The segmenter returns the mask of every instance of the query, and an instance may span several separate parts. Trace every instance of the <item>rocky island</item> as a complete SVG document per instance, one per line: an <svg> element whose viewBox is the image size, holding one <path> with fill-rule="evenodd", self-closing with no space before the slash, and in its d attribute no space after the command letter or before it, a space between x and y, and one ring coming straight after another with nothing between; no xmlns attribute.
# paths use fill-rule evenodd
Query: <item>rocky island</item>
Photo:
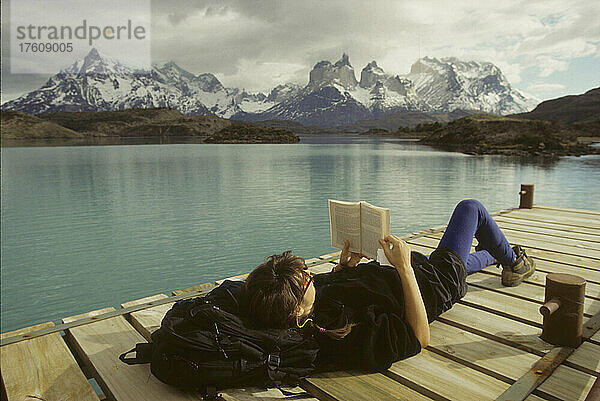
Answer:
<svg viewBox="0 0 600 401"><path fill-rule="evenodd" d="M447 150L463 152L469 154L497 154L515 156L531 156L556 157L569 155L600 154L600 148L588 145L594 142L600 142L600 88L595 88L581 95L569 96L542 102L532 112L503 116L477 113L445 123L439 121L420 123L416 125L402 126L395 132L378 132L372 129L364 133L368 135L382 135L400 138L421 138L420 142Z"/></svg>
<svg viewBox="0 0 600 401"><path fill-rule="evenodd" d="M300 141L299 137L295 134L287 130L279 128L261 127L244 123L236 123L222 129L205 139L204 143L296 143Z"/></svg>
<svg viewBox="0 0 600 401"><path fill-rule="evenodd" d="M552 157L600 153L600 149L592 147L580 139L597 136L600 131L600 123L576 124L566 124L554 121L529 120L481 114L477 114L453 121L443 126L435 128L424 138L419 142L446 149L471 154L497 154L513 156L537 156Z"/></svg>
<svg viewBox="0 0 600 401"><path fill-rule="evenodd" d="M135 109L99 112L67 112L45 113L34 115L18 111L2 110L0 115L2 127L1 132L2 146L32 146L41 142L49 144L56 142L67 144L119 143L118 140L132 139L160 139L164 143L169 143L168 139L184 139L194 143L299 143L299 137L288 130L256 126L249 123L241 123L210 115L196 116L186 116L174 109L159 108L157 109Z"/></svg>

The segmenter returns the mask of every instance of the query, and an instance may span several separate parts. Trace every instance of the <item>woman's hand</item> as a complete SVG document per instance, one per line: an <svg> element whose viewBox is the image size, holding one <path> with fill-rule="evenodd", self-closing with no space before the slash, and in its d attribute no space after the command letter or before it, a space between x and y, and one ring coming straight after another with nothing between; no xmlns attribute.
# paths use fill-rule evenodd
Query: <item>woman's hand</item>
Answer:
<svg viewBox="0 0 600 401"><path fill-rule="evenodd" d="M400 272L404 271L411 268L410 252L411 252L409 245L406 242L395 236L391 235L379 240L380 243L389 262Z"/></svg>
<svg viewBox="0 0 600 401"><path fill-rule="evenodd" d="M344 268L353 268L357 266L361 259L366 256L361 253L350 252L349 250L350 244L348 240L344 240L344 247L340 255L339 263L334 267L333 271L338 271Z"/></svg>

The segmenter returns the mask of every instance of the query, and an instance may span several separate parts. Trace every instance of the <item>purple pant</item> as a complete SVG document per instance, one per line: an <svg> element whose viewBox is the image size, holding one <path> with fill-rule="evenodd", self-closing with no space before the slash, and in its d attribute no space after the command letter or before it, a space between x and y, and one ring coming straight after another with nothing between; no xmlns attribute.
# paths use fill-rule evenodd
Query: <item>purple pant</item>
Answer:
<svg viewBox="0 0 600 401"><path fill-rule="evenodd" d="M456 206L443 236L439 244L440 247L446 247L455 251L465 262L467 274L472 274L494 263L494 259L503 265L507 266L513 263L517 257L501 230L485 208L479 201L472 199L460 201ZM479 240L479 251L470 253L474 237Z"/></svg>

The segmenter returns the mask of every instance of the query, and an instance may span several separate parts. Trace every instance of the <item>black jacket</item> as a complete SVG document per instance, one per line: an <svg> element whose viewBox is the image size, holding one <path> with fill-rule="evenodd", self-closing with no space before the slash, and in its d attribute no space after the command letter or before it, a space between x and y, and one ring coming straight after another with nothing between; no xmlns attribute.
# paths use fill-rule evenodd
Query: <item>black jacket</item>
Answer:
<svg viewBox="0 0 600 401"><path fill-rule="evenodd" d="M317 363L323 369L335 367L350 367L373 370L385 370L394 362L417 354L421 351L421 346L412 329L405 319L404 300L401 280L395 268L381 265L375 261L365 264L360 264L354 269L346 269L342 271L315 275L315 284L317 292L314 312L315 320L318 325L329 329L342 327L349 322L358 323L347 337L340 340L333 340L323 335L317 336L320 346ZM418 252L412 252L411 260L430 323L447 310L466 293L466 270L462 259L453 251L447 248L440 248L433 252L429 259Z"/></svg>

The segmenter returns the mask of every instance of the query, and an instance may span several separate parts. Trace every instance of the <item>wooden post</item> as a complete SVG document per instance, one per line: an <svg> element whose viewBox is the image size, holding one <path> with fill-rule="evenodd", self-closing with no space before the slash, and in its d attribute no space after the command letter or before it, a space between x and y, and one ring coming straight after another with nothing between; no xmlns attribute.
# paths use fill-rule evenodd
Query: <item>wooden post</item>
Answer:
<svg viewBox="0 0 600 401"><path fill-rule="evenodd" d="M520 195L520 203L519 208L526 208L530 209L533 207L533 203L534 185L532 184L521 184L521 189L519 193Z"/></svg>
<svg viewBox="0 0 600 401"><path fill-rule="evenodd" d="M540 313L544 316L543 321L543 329L541 339L552 344L564 346L578 347L582 341L583 308L584 304L585 288L586 281L582 278L578 276L567 274L551 273L546 275L545 300L545 304L540 307Z"/></svg>

